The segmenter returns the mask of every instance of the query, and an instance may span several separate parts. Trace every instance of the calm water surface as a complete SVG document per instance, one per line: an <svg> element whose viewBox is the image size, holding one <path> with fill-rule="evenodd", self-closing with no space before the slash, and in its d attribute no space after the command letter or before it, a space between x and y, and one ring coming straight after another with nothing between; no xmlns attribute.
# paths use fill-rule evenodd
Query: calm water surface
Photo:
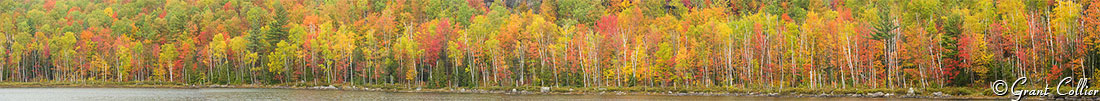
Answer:
<svg viewBox="0 0 1100 101"><path fill-rule="evenodd" d="M0 88L0 100L5 101L76 100L128 101L132 100L149 101L201 100L227 100L231 101L274 100L312 101L317 100L346 100L391 101L412 100L416 101L423 100L472 100L479 101L512 100L522 101L527 100L597 100L601 101L614 100L686 100L690 101L709 100L748 100L752 101L767 100L922 100L920 99L895 99L873 98L788 98L766 97L741 97L719 96L668 96L646 95L525 95L503 94L479 94L457 93L402 93L392 92L358 91L314 90L270 89L211 88L199 89L144 88Z"/></svg>

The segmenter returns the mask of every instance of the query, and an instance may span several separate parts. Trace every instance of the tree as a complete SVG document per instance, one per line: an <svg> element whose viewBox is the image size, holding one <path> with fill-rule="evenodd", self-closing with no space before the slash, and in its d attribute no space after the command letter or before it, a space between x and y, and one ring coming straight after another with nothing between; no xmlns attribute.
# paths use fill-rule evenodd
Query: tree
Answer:
<svg viewBox="0 0 1100 101"><path fill-rule="evenodd" d="M397 39L397 43L394 48L399 50L398 54L400 60L405 60L400 62L404 67L399 71L403 71L404 78L407 82L412 83L419 83L413 81L418 79L415 77L419 75L417 69L416 71L416 66L417 62L413 60L418 60L419 55L424 52L418 48L420 44L413 42L412 34L407 33L401 37Z"/></svg>
<svg viewBox="0 0 1100 101"><path fill-rule="evenodd" d="M1001 16L1002 24L1006 30L1001 34L1007 38L1008 38L1005 43L1013 44L1005 47L1012 47L1011 50L1004 50L1008 53L1013 53L1013 55L1022 55L1018 54L1023 50L1019 50L1020 45L1023 40L1021 40L1017 37L1023 37L1024 31L1026 29L1026 25L1025 6L1022 1L1018 0L1006 0L1002 1L998 1L997 7L997 14ZM1014 56L1016 61L1015 65L1017 70L1016 75L1027 75L1025 71L1029 71L1025 67L1024 60L1026 60L1019 56Z"/></svg>
<svg viewBox="0 0 1100 101"><path fill-rule="evenodd" d="M423 57L420 63L424 63L428 67L429 77L435 77L433 72L440 63L439 61L442 61L445 54L443 53L447 46L445 46L448 39L453 32L453 28L451 26L450 21L445 21L434 20L422 25L421 25L419 29L424 30L417 35L415 37L418 43L418 49L422 49L424 53L423 56L417 56L419 57ZM433 79L435 78L428 78Z"/></svg>
<svg viewBox="0 0 1100 101"><path fill-rule="evenodd" d="M267 63L268 69L266 70L275 74L275 79L283 82L287 82L288 76L283 73L287 72L293 62L292 60L295 56L293 55L297 50L298 47L292 46L286 41L280 41L277 45L275 50L268 54L267 60L269 61Z"/></svg>
<svg viewBox="0 0 1100 101"><path fill-rule="evenodd" d="M898 36L895 32L895 30L900 27L896 23L895 18L890 12L892 9L885 3L881 3L877 5L885 7L878 9L878 19L875 23L874 27L875 31L871 38L883 42L884 47L883 51L885 55L883 64L887 66L889 72L895 72L898 70L896 66L896 55L894 55L896 49ZM889 73L887 81L892 82L898 77L890 77L893 76L897 76L893 73ZM895 84L897 83L885 83L892 87L896 87L890 84Z"/></svg>
<svg viewBox="0 0 1100 101"><path fill-rule="evenodd" d="M950 16L946 17L943 23L943 27L945 28L943 32L944 37L942 37L944 41L940 46L947 50L943 53L946 64L944 72L946 77L949 81L947 84L957 86L965 86L965 84L970 84L970 77L966 75L967 69L971 67L970 63L967 61L970 57L969 48L966 48L967 44L971 41L964 37L962 37L962 30L959 26L962 24L960 15L953 13Z"/></svg>
<svg viewBox="0 0 1100 101"><path fill-rule="evenodd" d="M1087 52L1083 55L1087 56L1081 61L1083 65L1095 66L1100 65L1100 47L1100 0L1089 0L1087 8L1084 12L1085 13L1081 19L1082 22L1080 26L1082 26L1081 30L1083 45L1082 49ZM1083 70L1086 71L1093 71L1091 70ZM1090 74L1095 75L1097 74ZM1087 74L1085 75L1091 75Z"/></svg>
<svg viewBox="0 0 1100 101"><path fill-rule="evenodd" d="M908 2L851 0L831 1L796 0L790 1L717 0L619 0L601 1L579 0L440 0L420 2L410 1L288 1L274 0L252 1L142 1L110 2L17 0L0 2L0 27L0 81L33 82L112 82L145 81L188 84L234 84L341 85L380 84L438 88L442 87L539 86L627 87L740 88L779 90L794 88L853 88L866 89L909 87L915 85L930 89L966 86L1016 76L1041 77L1039 81L1049 83L1063 76L1095 77L1100 41L1100 0L1043 0L912 1Z"/></svg>
<svg viewBox="0 0 1100 101"><path fill-rule="evenodd" d="M175 67L177 67L176 61L178 61L179 54L175 44L174 44L168 43L170 44L165 44L160 46L160 53L158 53L158 64L160 68L158 68L154 74L155 75L161 79L159 80L163 80L167 77L168 81L175 81L176 76L175 75ZM164 76L165 74L169 75L165 77Z"/></svg>
<svg viewBox="0 0 1100 101"><path fill-rule="evenodd" d="M224 64L223 62L225 57L227 57L226 53L227 47L227 37L229 37L222 34L215 34L216 37L211 39L209 43L205 48L205 55L204 53L205 59L202 61L207 64L207 68L204 74L202 83L208 83L206 82L215 83L210 79L214 79L218 76L216 72L220 72L221 68L215 68L220 67Z"/></svg>
<svg viewBox="0 0 1100 101"><path fill-rule="evenodd" d="M468 82L464 85L472 86L472 83L467 81L463 81L462 77L458 75L469 75L472 77L464 79L474 79L472 74L463 74L458 72L464 72L473 73L472 69L467 66L472 64L465 64L468 56L463 52L469 51L467 47L469 47L465 42L460 40L469 40L465 37L461 37L458 39L449 41L447 44L448 48L446 49L447 57L449 57L452 65L452 71L450 75L453 77L449 85L451 87L456 87L460 86L464 84L463 82ZM459 32L460 36L465 36L466 33ZM464 69L457 69L461 67Z"/></svg>
<svg viewBox="0 0 1100 101"><path fill-rule="evenodd" d="M74 75L67 72L72 71L76 70L75 66L72 61L73 57L77 56L75 49L76 38L74 33L70 32L67 32L62 35L50 39L50 49L52 49L52 55L53 59L57 59L53 62L54 67L56 67L54 71L64 71L67 73L56 73L55 77L72 80L73 77L68 77ZM51 54L51 50L47 50L47 54Z"/></svg>
<svg viewBox="0 0 1100 101"><path fill-rule="evenodd" d="M114 63L112 65L115 70L115 76L116 76L115 80L118 82L126 81L127 77L123 77L129 75L131 70L133 66L132 61L133 56L132 50L130 46L130 38L125 36L121 36L123 37L119 37L114 41L112 46L115 47L113 56L115 56L113 59Z"/></svg>
<svg viewBox="0 0 1100 101"><path fill-rule="evenodd" d="M1081 6L1073 1L1059 0L1057 6L1053 11L1054 11L1053 21L1051 21L1052 25L1055 34L1069 34L1074 33L1075 29L1077 25L1081 10Z"/></svg>
<svg viewBox="0 0 1100 101"><path fill-rule="evenodd" d="M1088 8L1084 11L1085 13L1082 18L1082 23L1084 36L1082 36L1086 46L1089 47L1089 51L1094 51L1089 54L1095 54L1095 51L1100 51L1100 17L1100 4L1100 0L1089 0L1088 4ZM1096 63L1100 63L1100 62L1093 62ZM1096 55L1091 55L1094 56Z"/></svg>
<svg viewBox="0 0 1100 101"><path fill-rule="evenodd" d="M559 24L565 25L582 24L587 24L592 23L597 20L596 18L600 12L600 8L598 8L596 1L582 0L557 0L556 6L555 10L557 14L556 15L560 16L557 22Z"/></svg>
<svg viewBox="0 0 1100 101"><path fill-rule="evenodd" d="M452 20L456 23L460 25L466 25L470 24L470 20L473 15L477 15L481 12L477 12L472 5L467 5L464 1L458 0L436 0L432 1L422 2L426 3L421 10L427 14L428 19L435 19Z"/></svg>
<svg viewBox="0 0 1100 101"><path fill-rule="evenodd" d="M241 81L243 83L245 73L254 74L249 70L252 70L252 62L255 61L254 57L255 52L250 51L248 48L249 45L251 45L251 41L248 40L244 37L236 37L226 40L226 45L224 46L226 49L226 58L230 59L236 63L231 65L232 68L227 67L225 75L230 78L225 79L229 82ZM234 57L229 57L231 55Z"/></svg>

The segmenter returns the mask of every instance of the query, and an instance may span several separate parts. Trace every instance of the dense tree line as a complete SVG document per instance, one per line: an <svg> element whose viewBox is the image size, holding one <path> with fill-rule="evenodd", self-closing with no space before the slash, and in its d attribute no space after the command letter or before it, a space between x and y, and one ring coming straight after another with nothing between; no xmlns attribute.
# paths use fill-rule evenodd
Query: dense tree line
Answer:
<svg viewBox="0 0 1100 101"><path fill-rule="evenodd" d="M0 5L0 81L21 82L159 81L192 84L273 84L296 83L345 84L399 84L424 87L549 86L598 87L652 87L825 88L933 88L953 86L987 86L993 80L1029 77L1048 85L1065 76L1100 78L1095 72L1100 64L1100 0L707 0L358 0L60 0L4 0Z"/></svg>

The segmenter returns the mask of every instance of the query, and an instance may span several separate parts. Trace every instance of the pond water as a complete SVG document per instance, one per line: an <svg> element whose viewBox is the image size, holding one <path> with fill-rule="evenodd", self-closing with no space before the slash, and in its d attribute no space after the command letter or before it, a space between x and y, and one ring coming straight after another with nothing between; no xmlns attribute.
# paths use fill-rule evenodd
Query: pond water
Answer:
<svg viewBox="0 0 1100 101"><path fill-rule="evenodd" d="M767 97L706 96L675 96L653 95L551 95L529 94L525 95L519 94L482 94L460 93L409 93L393 92L359 91L317 90L273 89L218 88L190 89L156 88L0 88L0 101L76 100L117 101L129 101L133 100L148 101L205 100L228 100L232 101L251 100L287 100L298 101L305 100L309 101L320 100L354 100L358 101L365 100L373 101L432 100L467 100L484 101L507 100L566 100L570 101L581 100L597 100L601 101L614 100L688 100L692 101L707 100L749 100L753 101L762 100L922 100L917 99L875 98L801 98Z"/></svg>

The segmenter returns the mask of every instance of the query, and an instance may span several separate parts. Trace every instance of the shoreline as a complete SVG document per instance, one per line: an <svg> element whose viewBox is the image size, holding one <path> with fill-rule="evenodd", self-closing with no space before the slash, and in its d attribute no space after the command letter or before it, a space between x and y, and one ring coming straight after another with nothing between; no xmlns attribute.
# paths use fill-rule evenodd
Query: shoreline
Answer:
<svg viewBox="0 0 1100 101"><path fill-rule="evenodd" d="M0 82L0 88L161 88L184 89L223 88L273 89L314 90L370 91L379 92L410 93L451 93L484 94L531 95L634 95L657 96L719 96L742 97L780 97L803 98L889 98L912 99L970 100L998 100L1012 98L1005 96L959 95L946 94L941 91L905 91L908 93L898 93L899 89L871 89L850 91L832 90L813 90L794 88L790 88L777 91L747 91L736 89L725 89L713 90L713 88L679 88L657 87L629 87L625 88L599 87L595 88L591 87L464 87L452 88L448 87L438 88L415 88L392 84L384 85L355 85L297 86L291 85L307 85L300 84L254 85L250 84L238 85L188 85L175 83L153 82L87 82L83 83L75 82ZM1028 99L1065 99L1067 98L1036 97L1028 97ZM1072 98L1076 99L1097 99L1095 98ZM702 89L705 91L691 91ZM817 92L816 94L809 92Z"/></svg>

